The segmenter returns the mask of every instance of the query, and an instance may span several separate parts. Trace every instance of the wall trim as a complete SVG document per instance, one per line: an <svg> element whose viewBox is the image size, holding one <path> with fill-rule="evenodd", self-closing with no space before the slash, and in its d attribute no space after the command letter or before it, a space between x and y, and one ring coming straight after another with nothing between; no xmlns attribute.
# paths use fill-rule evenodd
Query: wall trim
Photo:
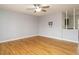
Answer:
<svg viewBox="0 0 79 59"><path fill-rule="evenodd" d="M54 39L54 38L58 40L62 40L63 39L63 41L67 41L75 43L79 44L78 43L78 41L69 40L64 38L55 37L51 36L44 35L40 35L38 36L46 37Z"/></svg>
<svg viewBox="0 0 79 59"><path fill-rule="evenodd" d="M14 38L3 41L0 41L0 43L12 41L16 40L20 40L20 39L33 37L38 36L46 37L54 39L54 38L58 40L62 40L62 38L49 36L43 35L32 35L28 36L25 36ZM64 41L70 41L68 42L78 43L78 41L74 41L66 39L63 38Z"/></svg>
<svg viewBox="0 0 79 59"><path fill-rule="evenodd" d="M24 36L13 38L2 41L0 41L0 43L12 41L17 40L19 40L24 38L28 38L33 37L38 35L30 35L28 36Z"/></svg>

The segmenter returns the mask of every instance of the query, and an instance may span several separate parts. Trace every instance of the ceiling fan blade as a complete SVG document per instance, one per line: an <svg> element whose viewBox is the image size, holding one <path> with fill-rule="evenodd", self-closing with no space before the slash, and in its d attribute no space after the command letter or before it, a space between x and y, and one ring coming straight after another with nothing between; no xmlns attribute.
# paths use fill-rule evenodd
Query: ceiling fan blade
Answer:
<svg viewBox="0 0 79 59"><path fill-rule="evenodd" d="M44 6L41 8L49 8L51 6Z"/></svg>
<svg viewBox="0 0 79 59"><path fill-rule="evenodd" d="M46 10L41 10L44 12L46 12Z"/></svg>

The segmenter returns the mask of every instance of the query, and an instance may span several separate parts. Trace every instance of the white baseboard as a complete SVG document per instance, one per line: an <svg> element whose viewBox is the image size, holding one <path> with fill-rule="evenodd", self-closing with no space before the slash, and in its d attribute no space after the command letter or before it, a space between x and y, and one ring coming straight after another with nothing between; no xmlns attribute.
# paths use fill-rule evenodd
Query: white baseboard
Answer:
<svg viewBox="0 0 79 59"><path fill-rule="evenodd" d="M63 39L64 41L75 42L73 43L78 43L78 41L69 40L64 38L55 37L51 36L42 35L38 35L41 36L51 38L56 38L54 39L62 40Z"/></svg>
<svg viewBox="0 0 79 59"><path fill-rule="evenodd" d="M50 36L42 35L31 35L29 36L24 36L15 38L4 40L6 41L0 41L0 43L11 41L17 40L21 39L26 38L37 36L41 36L50 38L54 38L60 40L64 39L62 40L72 42L77 43L78 43L78 41L74 41L62 38Z"/></svg>
<svg viewBox="0 0 79 59"><path fill-rule="evenodd" d="M15 38L9 39L2 41L0 41L0 43L11 41L17 40L25 38L28 38L33 37L38 35L31 35L29 36L24 36Z"/></svg>

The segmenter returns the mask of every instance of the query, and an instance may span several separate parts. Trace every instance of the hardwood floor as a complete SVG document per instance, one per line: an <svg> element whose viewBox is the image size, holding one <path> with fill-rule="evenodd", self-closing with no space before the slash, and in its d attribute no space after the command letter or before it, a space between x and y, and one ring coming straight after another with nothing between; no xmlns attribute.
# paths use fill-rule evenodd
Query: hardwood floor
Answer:
<svg viewBox="0 0 79 59"><path fill-rule="evenodd" d="M66 54L71 55L76 54L77 46L77 44L75 43L69 42L58 40L53 39L39 36L34 37L28 38L12 41L10 42L0 43L0 55L52 55L50 54L55 55L65 55Z"/></svg>

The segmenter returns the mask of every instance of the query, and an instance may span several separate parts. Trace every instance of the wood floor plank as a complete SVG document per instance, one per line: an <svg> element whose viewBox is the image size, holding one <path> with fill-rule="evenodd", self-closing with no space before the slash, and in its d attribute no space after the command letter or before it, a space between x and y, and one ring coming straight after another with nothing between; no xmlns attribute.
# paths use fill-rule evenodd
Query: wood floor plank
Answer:
<svg viewBox="0 0 79 59"><path fill-rule="evenodd" d="M66 55L64 54L71 55L76 54L77 46L77 44L75 43L63 41L55 39L53 39L45 37L39 36L34 36L36 37L26 38L22 39L9 42L1 43L0 44L0 55Z"/></svg>

